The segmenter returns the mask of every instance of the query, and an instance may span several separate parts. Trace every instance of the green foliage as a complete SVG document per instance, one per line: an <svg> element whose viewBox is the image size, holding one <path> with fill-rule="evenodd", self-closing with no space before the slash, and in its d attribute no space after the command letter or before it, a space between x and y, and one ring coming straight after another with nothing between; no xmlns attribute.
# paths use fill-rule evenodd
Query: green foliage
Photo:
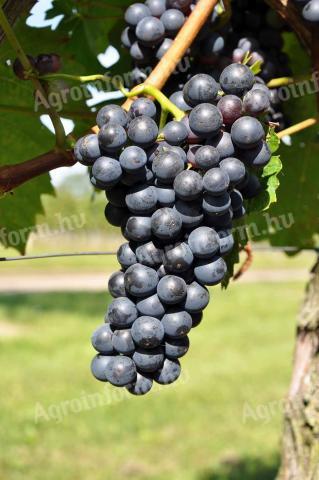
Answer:
<svg viewBox="0 0 319 480"><path fill-rule="evenodd" d="M97 55L105 51L110 42L110 36L122 15L122 11L128 1L117 1L115 6L111 6L105 1L94 2L66 0L54 0L52 8L47 13L47 18L53 18L60 14L64 16L55 32L48 28L33 28L26 25L25 18L21 18L15 27L15 32L26 53L36 56L40 53L56 53L61 56L63 64L63 73L75 75L86 75L105 72L97 59ZM2 147L0 154L0 166L19 163L39 155L54 148L54 136L40 123L39 115L47 113L40 100L35 102L33 84L28 81L22 81L15 77L10 66L5 62L14 60L16 55L6 40L1 46L0 85L0 111ZM49 175L42 175L5 196L0 200L0 229L5 228L5 233L0 239L4 246L12 245L24 254L29 234L37 220L37 215L43 213L42 194L54 194ZM58 107L60 116L73 119L75 126L73 134L76 139L94 124L94 113L90 114L85 102L91 96L85 85L73 84L60 80L52 82L48 85L49 99L52 105ZM118 35L117 44L112 40L113 46L120 48L120 39ZM9 239L15 239L13 243Z"/></svg>
<svg viewBox="0 0 319 480"><path fill-rule="evenodd" d="M269 214L273 218L284 220L278 223L279 228L270 228L264 215L254 213L249 217L249 221L254 222L260 234L254 241L261 241L268 240L272 245L281 246L311 247L318 246L319 218L317 212L319 207L318 188L319 169L318 164L319 145L318 140L318 127L316 126L291 136L292 146L281 144L280 151L281 160L285 170L280 177L280 187L276 193L277 202L270 205ZM313 81L301 82L296 85L284 87L285 92L290 92L289 101L283 103L284 108L293 125L306 119L317 115L315 90L318 90L318 83ZM290 57L293 76L297 78L311 72L310 60L298 42L294 34L290 33L285 35L285 49ZM271 192L273 196L273 190L276 186L276 180L272 179Z"/></svg>
<svg viewBox="0 0 319 480"><path fill-rule="evenodd" d="M255 198L247 202L247 213L266 211L271 205L277 201L277 196L276 192L279 187L280 183L278 176L282 169L282 163L279 155L272 155L270 161L263 169L259 176L259 179L262 186L262 192ZM270 128L268 132L266 141L272 153L275 153L279 149L280 141L273 128Z"/></svg>

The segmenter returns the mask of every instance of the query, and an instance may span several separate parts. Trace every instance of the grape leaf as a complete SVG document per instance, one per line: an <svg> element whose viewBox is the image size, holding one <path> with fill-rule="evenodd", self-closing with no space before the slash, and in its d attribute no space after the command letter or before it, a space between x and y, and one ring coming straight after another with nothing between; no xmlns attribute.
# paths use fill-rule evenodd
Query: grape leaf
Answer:
<svg viewBox="0 0 319 480"><path fill-rule="evenodd" d="M318 127L314 126L291 137L292 146L281 144L280 151L280 157L284 167L284 174L280 175L280 188L276 191L277 202L271 204L267 215L261 215L253 212L249 219L254 223L259 234L253 241L263 241L267 239L273 246L284 246L302 248L310 248L318 245L319 218L317 214L319 207L318 185L319 179L319 170L318 157L319 153L318 132ZM302 81L291 86L283 87L282 91L289 100L282 103L285 112L288 116L291 124L297 123L303 120L317 116L316 107L316 92L318 92L318 84L315 76L309 81ZM285 36L285 50L290 58L294 77L303 77L311 70L310 59L300 45L294 34L288 32ZM275 189L276 185L272 183L271 187Z"/></svg>

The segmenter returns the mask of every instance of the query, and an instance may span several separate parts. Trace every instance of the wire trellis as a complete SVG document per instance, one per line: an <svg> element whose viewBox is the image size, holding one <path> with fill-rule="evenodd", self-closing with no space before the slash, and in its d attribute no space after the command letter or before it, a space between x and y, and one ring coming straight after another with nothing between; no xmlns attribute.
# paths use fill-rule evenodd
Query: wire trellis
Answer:
<svg viewBox="0 0 319 480"><path fill-rule="evenodd" d="M111 256L116 255L116 251L87 251L89 252L57 253L51 253L35 255L16 256L8 257L0 257L0 262L20 261L27 260L34 260L67 257L92 256ZM252 250L256 252L263 251L293 253L299 253L303 251L312 251L317 254L319 254L319 247L305 247L303 248L291 246L277 246L253 246Z"/></svg>

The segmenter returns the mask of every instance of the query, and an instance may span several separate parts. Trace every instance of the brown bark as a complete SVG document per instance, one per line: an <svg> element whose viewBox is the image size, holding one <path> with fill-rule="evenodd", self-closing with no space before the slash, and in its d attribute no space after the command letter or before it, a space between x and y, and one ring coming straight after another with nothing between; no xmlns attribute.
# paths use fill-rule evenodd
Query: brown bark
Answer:
<svg viewBox="0 0 319 480"><path fill-rule="evenodd" d="M319 480L319 474L319 258L311 273L311 277L307 288L304 302L299 316L292 379L285 407L281 467L277 480Z"/></svg>
<svg viewBox="0 0 319 480"><path fill-rule="evenodd" d="M19 164L0 167L0 195L10 191L37 176L41 175L59 167L67 166L71 166L76 163L72 152L68 151L51 151L49 152L37 157Z"/></svg>
<svg viewBox="0 0 319 480"><path fill-rule="evenodd" d="M311 32L309 28L302 19L300 12L293 0L264 0L269 4L292 28L298 36L304 45L307 49L310 54L311 51Z"/></svg>

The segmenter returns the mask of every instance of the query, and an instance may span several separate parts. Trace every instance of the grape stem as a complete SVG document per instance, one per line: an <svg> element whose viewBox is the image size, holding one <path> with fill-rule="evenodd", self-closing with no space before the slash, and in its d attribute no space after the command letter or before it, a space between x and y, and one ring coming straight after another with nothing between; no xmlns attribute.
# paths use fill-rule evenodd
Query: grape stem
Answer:
<svg viewBox="0 0 319 480"><path fill-rule="evenodd" d="M180 121L186 115L185 112L180 109L172 102L157 88L149 84L144 83L134 87L129 93L121 86L119 87L122 93L128 98L136 97L140 95L148 95L152 97L161 105L162 111L166 112L166 114L171 113L175 120Z"/></svg>
<svg viewBox="0 0 319 480"><path fill-rule="evenodd" d="M278 133L277 132L277 136L281 139L285 136L294 134L302 131L318 123L318 120L315 118L311 118L296 124Z"/></svg>
<svg viewBox="0 0 319 480"><path fill-rule="evenodd" d="M23 67L26 72L30 74L34 73L32 66L20 43L15 34L13 29L9 23L2 7L0 7L0 25L2 28L8 41L15 52ZM56 145L57 149L63 149L65 145L66 137L64 128L60 118L55 109L49 106L47 110L51 120L54 127L56 138ZM46 94L44 89L40 81L32 75L31 79L34 85L36 90L41 94L43 98L46 98Z"/></svg>
<svg viewBox="0 0 319 480"><path fill-rule="evenodd" d="M292 28L299 37L302 42L306 47L309 53L311 50L312 39L311 36L311 32L304 21L303 21L297 6L296 7L295 2L288 0L264 0L292 27Z"/></svg>
<svg viewBox="0 0 319 480"><path fill-rule="evenodd" d="M234 275L233 277L233 281L235 281L239 279L251 266L253 262L253 253L252 246L250 242L249 241L242 250L246 253L246 257L243 263L239 269Z"/></svg>
<svg viewBox="0 0 319 480"><path fill-rule="evenodd" d="M83 83L88 83L100 80L104 81L111 80L109 79L111 78L106 75L101 74L97 74L86 76L81 76L58 73L56 74L51 74L43 75L38 78L41 80L47 81L54 80L65 80L78 82Z"/></svg>
<svg viewBox="0 0 319 480"><path fill-rule="evenodd" d="M73 166L76 162L72 151L58 151L54 150L27 161L14 165L5 165L0 168L0 196L23 184L37 176L41 175L59 167L66 166Z"/></svg>
<svg viewBox="0 0 319 480"><path fill-rule="evenodd" d="M296 82L296 81L294 78L290 77L279 77L281 78L277 78L270 80L267 84L268 88L277 88L282 86L286 86Z"/></svg>

